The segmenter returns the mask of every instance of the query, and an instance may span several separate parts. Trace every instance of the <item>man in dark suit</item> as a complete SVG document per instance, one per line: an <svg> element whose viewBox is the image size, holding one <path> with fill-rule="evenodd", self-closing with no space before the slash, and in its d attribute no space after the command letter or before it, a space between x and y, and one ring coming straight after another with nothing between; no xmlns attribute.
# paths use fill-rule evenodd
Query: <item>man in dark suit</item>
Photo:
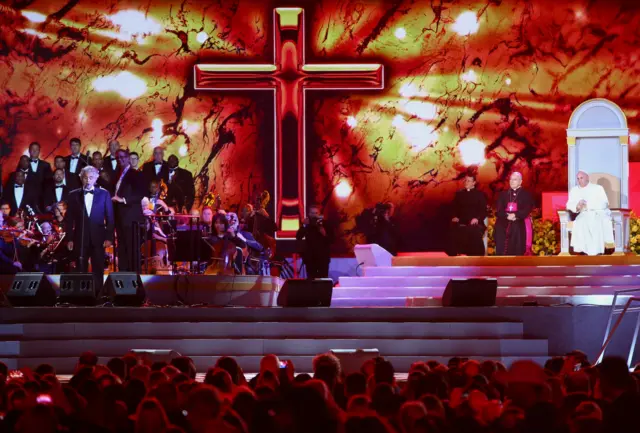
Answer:
<svg viewBox="0 0 640 433"><path fill-rule="evenodd" d="M185 169L178 167L179 161L176 155L170 155L167 162L169 168L168 179L168 190L167 203L179 213L185 208L187 213L191 211L195 197L195 187L193 177L191 172Z"/></svg>
<svg viewBox="0 0 640 433"><path fill-rule="evenodd" d="M73 137L70 141L71 154L64 158L67 172L72 175L76 176L78 181L78 187L80 187L79 175L82 169L89 164L88 158L80 153L81 151L81 143L80 139Z"/></svg>
<svg viewBox="0 0 640 433"><path fill-rule="evenodd" d="M117 152L120 147L119 141L115 140L110 140L108 144L108 153L103 156L103 168L104 170L112 181L114 185L117 180L117 175L120 170L117 158Z"/></svg>
<svg viewBox="0 0 640 433"><path fill-rule="evenodd" d="M62 170L64 183L72 190L82 187L79 176L70 172L67 168L68 166L65 158L59 155L54 158L54 165L53 169L55 175L55 170Z"/></svg>
<svg viewBox="0 0 640 433"><path fill-rule="evenodd" d="M29 205L37 212L39 213L40 205L37 193L34 186L26 183L26 176L24 172L19 171L14 174L14 181L8 184L4 191L3 197L3 201L8 203L11 208L11 212L10 216L15 216L19 209L25 210L27 205Z"/></svg>
<svg viewBox="0 0 640 433"><path fill-rule="evenodd" d="M121 149L117 150L118 163L121 169L116 178L115 194L112 198L115 213L118 254L118 267L120 271L138 271L140 263L135 259L141 245L134 245L134 230L136 221L141 227L144 220L142 211L141 202L145 192L144 183L141 173L132 169L130 165L130 156L128 150Z"/></svg>
<svg viewBox="0 0 640 433"><path fill-rule="evenodd" d="M30 158L23 154L20 158L15 172L10 173L6 185L5 183L5 188L7 188L15 183L15 179L16 173L20 172L24 173L25 177L27 183L33 184L30 178L30 171L29 164Z"/></svg>
<svg viewBox="0 0 640 433"><path fill-rule="evenodd" d="M161 179L168 185L169 169L168 164L164 160L164 150L160 147L155 147L153 151L153 160L146 163L142 166L142 171L146 184L144 189L148 189L150 182L154 180L158 181Z"/></svg>
<svg viewBox="0 0 640 433"><path fill-rule="evenodd" d="M61 201L67 201L68 196L70 191L77 189L69 187L66 182L64 177L65 173L63 169L55 169L53 177L53 182L48 185L44 193L43 206L44 210L48 212L52 211L55 204Z"/></svg>
<svg viewBox="0 0 640 433"><path fill-rule="evenodd" d="M47 162L40 159L40 144L37 142L32 142L29 147L30 160L29 164L30 174L30 180L33 179L34 184L39 192L42 191L43 186L52 179L52 172L51 165Z"/></svg>
<svg viewBox="0 0 640 433"><path fill-rule="evenodd" d="M98 170L89 166L82 169L81 176L83 187L69 193L67 212L65 218L65 232L71 237L66 247L78 257L79 271L86 272L88 268L88 259L91 259L92 271L97 294L102 287L105 258L105 249L111 246L113 239L114 213L110 195L106 190L95 187L98 177Z"/></svg>

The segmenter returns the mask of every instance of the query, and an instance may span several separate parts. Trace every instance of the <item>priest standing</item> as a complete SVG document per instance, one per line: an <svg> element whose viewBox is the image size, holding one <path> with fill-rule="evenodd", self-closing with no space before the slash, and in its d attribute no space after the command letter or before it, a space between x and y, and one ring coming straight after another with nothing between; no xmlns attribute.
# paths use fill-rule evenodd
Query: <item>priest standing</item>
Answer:
<svg viewBox="0 0 640 433"><path fill-rule="evenodd" d="M613 227L609 205L605 190L601 185L590 183L588 173L580 169L577 175L577 185L570 190L569 197L566 207L570 211L578 214L573 224L571 242L571 246L576 253L584 253L588 255L604 254L605 247L615 248L614 240Z"/></svg>
<svg viewBox="0 0 640 433"><path fill-rule="evenodd" d="M506 191L501 192L498 196L496 207L496 221L494 235L496 246L496 255L524 255L526 248L526 232L525 219L528 218L534 206L534 202L530 193L522 188L522 174L518 172L511 173L509 182L510 188Z"/></svg>
<svg viewBox="0 0 640 433"><path fill-rule="evenodd" d="M464 188L458 191L455 196L453 204L453 217L451 221L451 239L449 248L447 254L453 256L460 254L464 254L470 256L482 256L486 253L483 238L486 228L484 221L487 211L487 204L485 195L476 188L476 177L472 174L467 174L464 179Z"/></svg>

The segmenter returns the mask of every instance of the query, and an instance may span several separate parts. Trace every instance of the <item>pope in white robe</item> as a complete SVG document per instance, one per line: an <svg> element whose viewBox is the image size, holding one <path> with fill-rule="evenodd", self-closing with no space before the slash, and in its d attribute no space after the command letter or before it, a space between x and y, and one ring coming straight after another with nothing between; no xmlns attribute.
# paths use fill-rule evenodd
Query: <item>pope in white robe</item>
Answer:
<svg viewBox="0 0 640 433"><path fill-rule="evenodd" d="M571 246L576 253L585 253L591 256L605 253L605 246L610 248L614 246L614 238L612 220L607 196L603 187L589 182L589 175L583 171L579 171L577 177L577 185L570 190L566 209L578 214L573 223L571 242Z"/></svg>

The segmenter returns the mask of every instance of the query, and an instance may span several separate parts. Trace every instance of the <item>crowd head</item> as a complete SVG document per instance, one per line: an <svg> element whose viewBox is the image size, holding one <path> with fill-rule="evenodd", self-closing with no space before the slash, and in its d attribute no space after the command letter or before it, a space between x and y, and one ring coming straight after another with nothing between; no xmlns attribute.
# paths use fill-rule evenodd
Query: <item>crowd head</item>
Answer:
<svg viewBox="0 0 640 433"><path fill-rule="evenodd" d="M453 358L445 365L435 361L417 361L411 367L406 380L397 382L392 362L380 357L365 362L359 371L344 371L339 359L331 353L314 357L312 374L296 373L293 363L273 355L263 356L257 375L248 381L234 357L221 357L207 371L202 383L196 380L195 364L190 358L181 356L170 360L155 360L133 353L110 359L104 366L93 352L80 355L74 375L66 385L60 382L52 365L39 365L32 371L10 371L0 363L0 409L4 415L0 430L33 433L69 431L157 433L177 432L354 433L456 433L493 432L504 433L555 432L578 433L637 432L640 403L638 373L630 373L624 360L606 357L601 364L592 367L585 358L578 363L575 354L552 358L542 367L530 361L516 361L507 369L501 362Z"/></svg>

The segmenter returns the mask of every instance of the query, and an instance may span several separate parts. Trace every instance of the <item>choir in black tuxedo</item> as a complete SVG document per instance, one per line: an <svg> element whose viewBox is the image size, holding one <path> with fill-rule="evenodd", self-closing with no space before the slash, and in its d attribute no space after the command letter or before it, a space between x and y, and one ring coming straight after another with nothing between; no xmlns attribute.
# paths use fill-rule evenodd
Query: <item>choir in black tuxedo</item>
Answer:
<svg viewBox="0 0 640 433"><path fill-rule="evenodd" d="M143 174L146 186L147 188L151 181L156 180L158 181L162 179L167 185L169 181L169 168L166 162L157 163L153 161L144 163L141 170ZM156 167L159 167L157 173L156 172Z"/></svg>
<svg viewBox="0 0 640 433"><path fill-rule="evenodd" d="M144 182L142 173L129 168L124 175L120 184L115 193L114 197L120 197L126 201L122 203L114 202L114 212L115 210L118 256L118 269L121 271L137 271L140 264L136 262L137 253L141 245L134 245L134 223L138 222L141 227L144 220L141 205L141 201L144 196ZM120 176L117 176L115 180L116 185Z"/></svg>
<svg viewBox="0 0 640 433"><path fill-rule="evenodd" d="M104 245L105 241L113 242L114 219L114 212L110 194L105 190L94 186L89 193L82 188L69 192L67 213L65 219L65 230L72 243L74 255L78 258L79 269L82 273L87 271L89 258L91 261L95 284L97 289L101 288L103 279L105 258ZM85 196L90 197L91 202L90 213L85 200Z"/></svg>
<svg viewBox="0 0 640 433"><path fill-rule="evenodd" d="M114 187L118 179L118 174L120 173L121 167L117 162L116 155L110 155L104 157L103 164L101 171L105 171L109 176L111 180L111 182ZM114 170L113 166L113 161L116 161L115 168ZM110 194L114 195L114 190L112 189Z"/></svg>
<svg viewBox="0 0 640 433"><path fill-rule="evenodd" d="M494 235L496 246L496 255L524 255L526 251L526 234L525 219L528 218L534 206L534 201L532 195L527 191L522 188L513 189L511 188L498 194L496 206L496 221ZM515 221L508 221L507 214L515 214ZM515 208L509 209L510 203L515 203Z"/></svg>
<svg viewBox="0 0 640 433"><path fill-rule="evenodd" d="M28 180L31 182L40 190L52 179L53 174L50 163L40 159L32 159L29 163L29 173Z"/></svg>
<svg viewBox="0 0 640 433"><path fill-rule="evenodd" d="M85 155L80 154L76 155L70 155L65 157L64 160L65 160L67 173L74 175L79 179L80 171L89 164L89 158ZM75 162L75 167L72 167L72 162Z"/></svg>
<svg viewBox="0 0 640 433"><path fill-rule="evenodd" d="M60 201L68 202L68 197L70 192L78 188L78 185L72 188L66 184L61 185L57 186L54 182L50 182L45 189L43 197L43 205L42 210L49 211L54 204Z"/></svg>
<svg viewBox="0 0 640 433"><path fill-rule="evenodd" d="M188 170L177 167L169 170L168 181L168 190L167 203L175 208L179 214L183 206L189 213L193 205L195 197L195 186L192 174Z"/></svg>
<svg viewBox="0 0 640 433"><path fill-rule="evenodd" d="M70 191L82 187L81 182L79 176L72 173L66 170L65 169L64 177L64 181L67 186L68 186L69 190Z"/></svg>
<svg viewBox="0 0 640 433"><path fill-rule="evenodd" d="M480 191L475 188L465 188L456 192L453 204L453 216L451 228L451 243L447 252L450 255L454 256L461 254L472 256L483 256L485 252L483 237L486 227L484 223L487 213L487 203L485 195Z"/></svg>
<svg viewBox="0 0 640 433"><path fill-rule="evenodd" d="M34 186L27 183L20 185L14 181L14 182L7 184L3 192L2 201L8 203L11 207L11 212L10 216L16 216L18 209L26 210L26 206L29 205L33 208L35 212L40 212L40 196ZM21 197L20 203L18 205L17 200Z"/></svg>

